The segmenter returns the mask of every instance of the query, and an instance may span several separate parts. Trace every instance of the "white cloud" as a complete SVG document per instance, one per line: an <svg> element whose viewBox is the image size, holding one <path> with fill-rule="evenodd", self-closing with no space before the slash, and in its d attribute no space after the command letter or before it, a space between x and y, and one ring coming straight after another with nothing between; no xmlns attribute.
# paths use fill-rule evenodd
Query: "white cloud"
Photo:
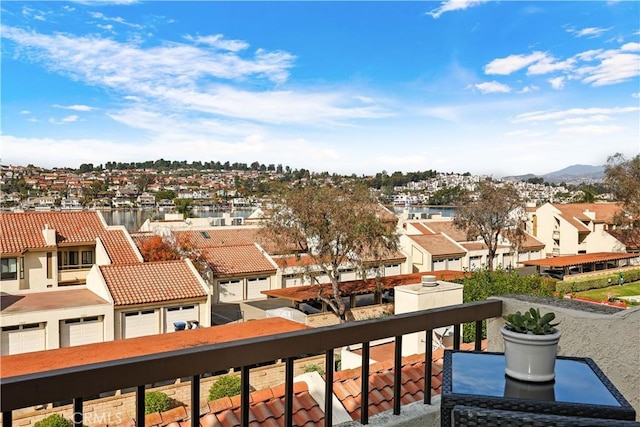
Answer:
<svg viewBox="0 0 640 427"><path fill-rule="evenodd" d="M553 89L559 90L563 88L565 83L565 78L563 77L557 77L553 78L547 79Z"/></svg>
<svg viewBox="0 0 640 427"><path fill-rule="evenodd" d="M575 62L574 58L563 61L556 61L555 58L547 56L536 62L530 65L527 69L527 75L537 75L546 74L557 71L561 71L570 70L573 66Z"/></svg>
<svg viewBox="0 0 640 427"><path fill-rule="evenodd" d="M28 110L23 110L19 112L21 113L20 114L24 115L28 115L32 113Z"/></svg>
<svg viewBox="0 0 640 427"><path fill-rule="evenodd" d="M70 115L65 117L60 121L67 123L76 122L79 118L79 116L75 115Z"/></svg>
<svg viewBox="0 0 640 427"><path fill-rule="evenodd" d="M439 18L443 13L451 11L462 10L479 5L488 1L489 0L449 0L441 2L441 6L426 13L434 18Z"/></svg>
<svg viewBox="0 0 640 427"><path fill-rule="evenodd" d="M512 55L502 58L495 59L489 63L484 68L484 73L489 74L507 75L524 68L532 64L547 58L547 53L537 51L527 55Z"/></svg>
<svg viewBox="0 0 640 427"><path fill-rule="evenodd" d="M632 96L634 98L640 98L640 92L635 92L637 93L632 93L631 97Z"/></svg>
<svg viewBox="0 0 640 427"><path fill-rule="evenodd" d="M635 42L631 42L623 45L621 48L622 51L640 51L640 43Z"/></svg>
<svg viewBox="0 0 640 427"><path fill-rule="evenodd" d="M70 110L86 112L91 111L96 109L97 108L85 105L78 105L78 104L66 106L61 105L57 104L53 104L53 107Z"/></svg>
<svg viewBox="0 0 640 427"><path fill-rule="evenodd" d="M99 19L108 22L115 22L127 26L134 28L140 29L143 27L140 25L127 22L124 18L120 17L109 17L99 12L89 12L90 16L96 19ZM112 24L105 26L113 28ZM103 26L97 25L102 28Z"/></svg>
<svg viewBox="0 0 640 427"><path fill-rule="evenodd" d="M237 52L248 48L249 44L243 41L239 40L223 40L224 37L221 33L216 35L208 36L198 36L194 37L189 35L185 36L184 38L190 41L200 44L204 44L208 45L217 49L225 50L233 52Z"/></svg>
<svg viewBox="0 0 640 427"><path fill-rule="evenodd" d="M526 86L521 89L518 93L528 93L539 90L539 87L534 85L529 85L531 86Z"/></svg>
<svg viewBox="0 0 640 427"><path fill-rule="evenodd" d="M489 82L485 82L478 84L473 85L484 94L495 93L507 93L511 92L511 88L509 86L500 83L496 81Z"/></svg>
<svg viewBox="0 0 640 427"><path fill-rule="evenodd" d="M598 37L611 28L587 27L589 28L584 28L579 30L574 28L567 29L566 31L579 38L582 37L594 38Z"/></svg>
<svg viewBox="0 0 640 427"><path fill-rule="evenodd" d="M602 61L594 66L587 66L576 69L576 74L583 77L581 82L591 84L594 86L604 86L619 83L630 79L640 75L640 55L629 53L622 53L619 51L605 51L597 57Z"/></svg>
<svg viewBox="0 0 640 427"><path fill-rule="evenodd" d="M572 117L566 118L562 120L557 121L556 124L561 125L574 125L586 123L603 122L609 121L613 120L611 116L602 114L598 115L589 115L582 117Z"/></svg>
<svg viewBox="0 0 640 427"><path fill-rule="evenodd" d="M552 120L560 120L571 117L582 116L605 115L623 114L636 112L640 111L640 107L619 107L615 108L576 108L558 111L538 111L517 115L512 121L517 123L520 122L536 122Z"/></svg>

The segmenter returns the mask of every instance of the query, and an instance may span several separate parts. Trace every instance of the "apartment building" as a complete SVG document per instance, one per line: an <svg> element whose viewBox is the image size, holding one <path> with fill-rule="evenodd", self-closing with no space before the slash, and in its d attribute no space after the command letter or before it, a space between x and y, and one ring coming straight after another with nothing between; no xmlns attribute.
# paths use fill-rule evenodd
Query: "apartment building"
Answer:
<svg viewBox="0 0 640 427"><path fill-rule="evenodd" d="M546 203L528 214L527 230L537 239L545 245L545 253L554 256L571 255L602 252L626 252L626 245L611 234L614 230L613 220L615 213L619 211L620 205L613 203L590 203L556 204Z"/></svg>

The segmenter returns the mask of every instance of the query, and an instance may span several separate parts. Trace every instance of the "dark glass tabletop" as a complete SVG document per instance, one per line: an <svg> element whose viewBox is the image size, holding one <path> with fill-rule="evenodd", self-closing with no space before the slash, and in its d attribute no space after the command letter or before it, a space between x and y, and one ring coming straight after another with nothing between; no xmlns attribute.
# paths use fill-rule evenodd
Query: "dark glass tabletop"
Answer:
<svg viewBox="0 0 640 427"><path fill-rule="evenodd" d="M453 352L452 357L452 373L451 393L541 400L561 402L614 406L621 406L619 402L600 379L586 361L576 358L557 358L555 371L557 376L554 381L546 383L531 383L519 381L506 376L504 372L505 363L503 354L462 352Z"/></svg>

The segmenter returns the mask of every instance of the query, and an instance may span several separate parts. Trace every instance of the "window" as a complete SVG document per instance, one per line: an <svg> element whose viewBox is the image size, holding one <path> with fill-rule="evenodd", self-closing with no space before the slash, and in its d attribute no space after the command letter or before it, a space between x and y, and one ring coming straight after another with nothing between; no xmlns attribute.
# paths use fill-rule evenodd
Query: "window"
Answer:
<svg viewBox="0 0 640 427"><path fill-rule="evenodd" d="M17 280L17 258L4 258L0 260L0 279L5 280Z"/></svg>
<svg viewBox="0 0 640 427"><path fill-rule="evenodd" d="M82 264L86 266L87 265L92 265L93 263L93 252L91 251L82 251Z"/></svg>
<svg viewBox="0 0 640 427"><path fill-rule="evenodd" d="M58 266L59 270L86 269L91 267L94 262L94 252L91 250L78 251L74 249L69 251L60 251L58 254Z"/></svg>
<svg viewBox="0 0 640 427"><path fill-rule="evenodd" d="M53 275L53 271L52 262L53 255L52 252L47 252L46 257L47 277L47 279L52 279Z"/></svg>

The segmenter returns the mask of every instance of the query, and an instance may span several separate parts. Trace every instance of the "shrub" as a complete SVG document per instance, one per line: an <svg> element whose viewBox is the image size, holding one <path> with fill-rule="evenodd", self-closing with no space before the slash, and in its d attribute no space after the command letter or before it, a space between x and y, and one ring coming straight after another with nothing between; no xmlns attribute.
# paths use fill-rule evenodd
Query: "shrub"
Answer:
<svg viewBox="0 0 640 427"><path fill-rule="evenodd" d="M235 396L241 394L241 378L238 376L229 374L221 377L214 383L212 385L209 390L209 400L215 400L224 397L230 397Z"/></svg>
<svg viewBox="0 0 640 427"><path fill-rule="evenodd" d="M33 427L71 427L71 422L58 414L53 414L35 423Z"/></svg>
<svg viewBox="0 0 640 427"><path fill-rule="evenodd" d="M317 372L321 375L324 375L325 373L324 369L319 365L317 364L309 364L304 366L304 370L303 368L304 373Z"/></svg>
<svg viewBox="0 0 640 427"><path fill-rule="evenodd" d="M556 291L561 294L580 292L593 289L598 289L616 285L618 284L619 274L616 270L610 274L602 275L594 277L590 277L581 279L560 281L556 283ZM628 270L622 273L626 283L640 280L640 270Z"/></svg>
<svg viewBox="0 0 640 427"><path fill-rule="evenodd" d="M486 300L489 296L512 294L524 294L540 296L553 296L553 288L552 283L545 278L537 275L521 276L514 270L510 271L499 269L492 271L483 269L473 271L471 275L459 281L464 286L463 293L463 302L465 303ZM475 339L475 323L463 324L462 338L464 342L473 342ZM486 338L486 321L482 321L482 330L483 338Z"/></svg>
<svg viewBox="0 0 640 427"><path fill-rule="evenodd" d="M147 392L145 396L145 414L149 414L157 412L162 412L168 410L170 407L170 400L166 393L161 392L154 391L150 392Z"/></svg>

